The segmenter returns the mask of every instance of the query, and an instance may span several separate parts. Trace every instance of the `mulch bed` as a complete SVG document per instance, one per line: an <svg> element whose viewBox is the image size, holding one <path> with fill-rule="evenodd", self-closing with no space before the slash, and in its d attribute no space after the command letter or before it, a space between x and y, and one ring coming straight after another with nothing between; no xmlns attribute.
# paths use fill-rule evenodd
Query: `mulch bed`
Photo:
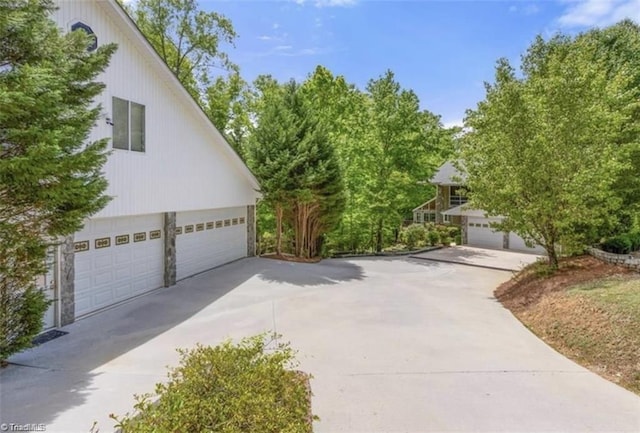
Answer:
<svg viewBox="0 0 640 433"><path fill-rule="evenodd" d="M279 255L275 253L268 253L259 256L264 258L280 260L293 262L306 263L319 263L322 259L321 257L307 258L296 257L296 256L289 254L283 254Z"/></svg>

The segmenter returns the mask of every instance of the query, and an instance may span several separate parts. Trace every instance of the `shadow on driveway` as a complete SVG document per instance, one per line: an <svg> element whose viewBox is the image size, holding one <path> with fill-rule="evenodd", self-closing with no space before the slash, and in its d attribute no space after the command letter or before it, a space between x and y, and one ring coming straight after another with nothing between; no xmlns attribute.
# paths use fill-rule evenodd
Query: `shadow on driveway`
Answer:
<svg viewBox="0 0 640 433"><path fill-rule="evenodd" d="M317 263L299 263L269 259L263 259L275 262L266 268L259 275L260 278L269 282L284 283L304 287L324 285L332 285L341 282L357 280L362 280L364 275L362 268L356 264L341 260L328 259Z"/></svg>
<svg viewBox="0 0 640 433"><path fill-rule="evenodd" d="M61 329L69 334L13 356L9 360L12 364L0 371L0 422L22 424L30 423L52 425L46 430L72 433L55 421L62 415L76 407L87 405L93 392L110 387L117 396L118 382L109 383L112 374L105 365L115 360L116 367L123 371L121 380L135 382L140 373L158 377L154 381L164 380L165 372L145 371L145 365L126 365L120 368L118 358L192 318L205 309L213 309L215 314L222 314L228 308L233 310L235 301L221 301L226 296L242 287L237 297L240 305L264 302L274 295L270 290L262 290L267 282L279 282L301 287L332 285L339 282L364 278L362 268L352 263L334 261L315 264L296 264L274 260L250 258L241 260L178 282L175 286L159 289L130 301L80 320ZM159 359L170 358L175 352L176 344L156 349ZM100 412L109 413L109 407L100 407ZM131 395L122 395L122 399L130 399ZM90 424L81 431L89 432ZM150 359L157 354L148 353ZM127 377L128 371L136 371ZM148 392L153 388L145 386Z"/></svg>

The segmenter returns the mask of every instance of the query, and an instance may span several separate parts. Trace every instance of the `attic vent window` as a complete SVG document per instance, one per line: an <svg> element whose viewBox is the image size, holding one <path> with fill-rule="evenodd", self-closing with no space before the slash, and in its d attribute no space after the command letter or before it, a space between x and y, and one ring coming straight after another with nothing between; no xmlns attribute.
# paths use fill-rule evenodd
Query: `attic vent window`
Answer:
<svg viewBox="0 0 640 433"><path fill-rule="evenodd" d="M81 30L85 32L90 38L90 42L87 48L89 52L95 51L97 49L98 43L97 37L91 28L91 27L84 23L80 22L75 22L71 27L71 31Z"/></svg>

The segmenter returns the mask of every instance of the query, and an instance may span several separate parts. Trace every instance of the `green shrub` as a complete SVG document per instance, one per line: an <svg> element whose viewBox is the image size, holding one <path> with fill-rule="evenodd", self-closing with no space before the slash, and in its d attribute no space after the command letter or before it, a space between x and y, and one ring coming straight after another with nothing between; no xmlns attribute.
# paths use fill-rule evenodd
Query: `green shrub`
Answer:
<svg viewBox="0 0 640 433"><path fill-rule="evenodd" d="M33 338L42 330L44 314L50 304L44 292L33 285L24 290L3 290L0 294L0 360L4 360L11 355L31 346Z"/></svg>
<svg viewBox="0 0 640 433"><path fill-rule="evenodd" d="M630 240L631 244L631 251L636 251L640 250L640 231L636 231L635 232L631 232L628 236Z"/></svg>
<svg viewBox="0 0 640 433"><path fill-rule="evenodd" d="M257 246L257 254L260 255L267 253L274 252L276 245L276 238L274 234L269 232L265 232L259 235Z"/></svg>
<svg viewBox="0 0 640 433"><path fill-rule="evenodd" d="M454 239L454 241L456 244L457 245L461 245L462 243L462 236L460 235L456 235Z"/></svg>
<svg viewBox="0 0 640 433"><path fill-rule="evenodd" d="M601 245L602 249L605 251L618 254L626 254L630 252L632 248L632 242L629 235L625 234L622 234L617 236L612 237L604 241Z"/></svg>
<svg viewBox="0 0 640 433"><path fill-rule="evenodd" d="M417 247L423 246L427 235L427 232L424 226L420 224L412 224L405 228L403 228L400 237L402 242L406 245L409 250L413 250Z"/></svg>
<svg viewBox="0 0 640 433"><path fill-rule="evenodd" d="M111 415L123 433L221 432L228 433L262 432L267 433L308 433L312 432L308 375L289 369L294 367L294 354L288 344L279 344L274 351L265 351L265 334L242 340L237 346L228 341L215 347L199 346L191 350L179 350L181 358L180 365L168 372L169 382L156 384L155 395L136 396L135 413L121 418Z"/></svg>
<svg viewBox="0 0 640 433"><path fill-rule="evenodd" d="M438 245L440 242L440 233L436 230L431 230L433 231L429 231L427 235L429 244L432 246Z"/></svg>

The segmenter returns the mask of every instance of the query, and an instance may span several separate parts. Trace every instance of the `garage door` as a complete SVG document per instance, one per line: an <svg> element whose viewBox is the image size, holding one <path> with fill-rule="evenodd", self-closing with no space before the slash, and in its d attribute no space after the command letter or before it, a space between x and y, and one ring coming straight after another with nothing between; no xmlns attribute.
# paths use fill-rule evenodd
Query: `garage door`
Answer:
<svg viewBox="0 0 640 433"><path fill-rule="evenodd" d="M247 256L246 223L246 207L231 208L186 212L179 212L176 217L176 264L177 279L182 279L243 257Z"/></svg>
<svg viewBox="0 0 640 433"><path fill-rule="evenodd" d="M545 252L541 246L537 245L532 248L527 246L523 238L512 232L509 235L509 249L514 250L538 254L544 254Z"/></svg>
<svg viewBox="0 0 640 433"><path fill-rule="evenodd" d="M75 235L75 305L76 317L81 316L159 287L164 285L164 267L163 260L164 252L162 227L163 221L161 214L142 216L89 220L83 229Z"/></svg>
<svg viewBox="0 0 640 433"><path fill-rule="evenodd" d="M503 232L492 230L490 226L491 222L498 222L498 220L483 218L475 218L469 217L468 222L467 243L471 246L476 246L488 248L499 249L503 249Z"/></svg>

